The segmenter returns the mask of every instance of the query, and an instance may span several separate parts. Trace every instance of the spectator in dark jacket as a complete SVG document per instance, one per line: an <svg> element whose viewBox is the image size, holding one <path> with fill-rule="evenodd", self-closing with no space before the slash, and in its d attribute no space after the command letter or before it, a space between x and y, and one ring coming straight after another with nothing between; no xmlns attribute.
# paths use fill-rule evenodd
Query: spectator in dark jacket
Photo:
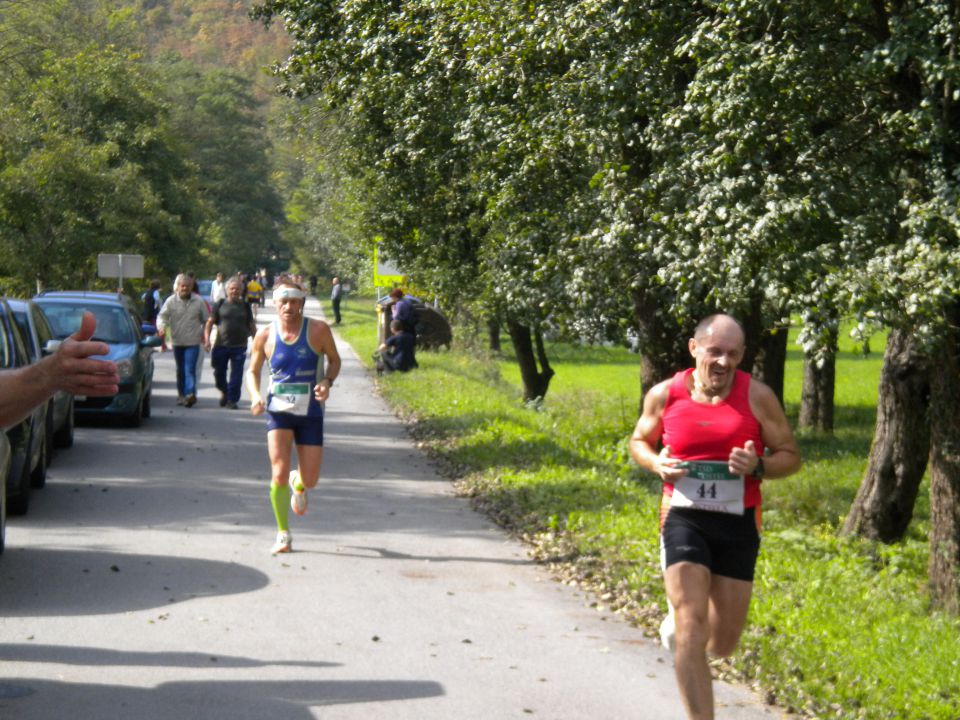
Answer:
<svg viewBox="0 0 960 720"><path fill-rule="evenodd" d="M394 318L390 325L392 334L379 348L380 361L378 361L378 369L384 369L388 372L395 371L406 372L418 366L415 356L415 340L413 334L407 331L400 320Z"/></svg>

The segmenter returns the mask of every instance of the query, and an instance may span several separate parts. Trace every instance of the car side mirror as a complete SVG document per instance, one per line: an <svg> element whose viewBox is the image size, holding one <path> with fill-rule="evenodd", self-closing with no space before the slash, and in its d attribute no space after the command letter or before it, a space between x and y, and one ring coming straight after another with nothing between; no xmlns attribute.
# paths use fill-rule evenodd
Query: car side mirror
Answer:
<svg viewBox="0 0 960 720"><path fill-rule="evenodd" d="M157 335L148 335L141 340L140 344L144 347L149 347L154 348L159 347L163 345L163 339Z"/></svg>

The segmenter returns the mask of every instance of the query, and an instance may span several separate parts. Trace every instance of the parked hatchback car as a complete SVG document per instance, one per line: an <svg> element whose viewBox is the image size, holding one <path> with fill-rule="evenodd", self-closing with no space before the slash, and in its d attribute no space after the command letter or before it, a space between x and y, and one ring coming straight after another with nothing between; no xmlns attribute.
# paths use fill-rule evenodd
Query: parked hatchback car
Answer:
<svg viewBox="0 0 960 720"><path fill-rule="evenodd" d="M119 415L128 426L136 427L151 413L151 395L154 369L153 348L161 346L162 339L154 335L145 335L145 328L137 308L129 297L110 293L73 291L51 291L35 296L33 300L42 309L56 338L65 339L78 330L83 311L91 311L97 319L97 327L93 339L108 343L109 353L104 358L116 362L120 379L119 391L115 396L101 397L76 397L74 408L77 415Z"/></svg>
<svg viewBox="0 0 960 720"><path fill-rule="evenodd" d="M45 480L47 451L46 446L46 423L47 403L41 403L23 420L5 430L11 446L11 459L6 485L7 510L11 514L22 515L28 511L31 487L36 483L40 484L41 477ZM11 369L26 366L31 362L24 340L9 305L5 299L0 299L0 331L2 350L0 354L0 367Z"/></svg>
<svg viewBox="0 0 960 720"><path fill-rule="evenodd" d="M9 299L8 302L26 343L28 354L31 362L35 362L55 350L56 339L46 317L40 307L30 300ZM74 437L74 396L66 391L57 391L48 402L46 423L47 455L48 465L54 448L68 448L72 446ZM41 487L45 481L45 475L40 478L34 477L33 487Z"/></svg>

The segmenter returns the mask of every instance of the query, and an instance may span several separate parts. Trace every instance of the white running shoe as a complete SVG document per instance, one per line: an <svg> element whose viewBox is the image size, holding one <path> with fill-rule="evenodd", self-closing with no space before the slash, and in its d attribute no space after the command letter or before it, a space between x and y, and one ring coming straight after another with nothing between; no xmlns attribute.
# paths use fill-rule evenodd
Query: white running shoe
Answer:
<svg viewBox="0 0 960 720"><path fill-rule="evenodd" d="M301 480L298 470L293 470L290 474L288 483L291 489L291 508L296 515L301 516L306 513L308 504L306 489Z"/></svg>
<svg viewBox="0 0 960 720"><path fill-rule="evenodd" d="M670 606L668 613L662 622L659 630L661 645L670 652L675 652L675 618L672 606Z"/></svg>
<svg viewBox="0 0 960 720"><path fill-rule="evenodd" d="M278 533L276 541L271 550L271 554L287 553L292 552L292 534L288 531L282 531Z"/></svg>

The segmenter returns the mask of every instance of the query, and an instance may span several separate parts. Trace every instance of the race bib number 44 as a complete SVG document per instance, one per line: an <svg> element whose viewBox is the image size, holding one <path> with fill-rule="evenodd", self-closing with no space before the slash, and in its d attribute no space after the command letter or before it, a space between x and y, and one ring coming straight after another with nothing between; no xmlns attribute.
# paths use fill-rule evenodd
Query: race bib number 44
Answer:
<svg viewBox="0 0 960 720"><path fill-rule="evenodd" d="M305 416L308 412L311 393L311 387L309 383L277 383L273 385L267 409L272 412L281 412Z"/></svg>
<svg viewBox="0 0 960 720"><path fill-rule="evenodd" d="M690 461L679 465L687 470L687 474L675 483L670 505L676 507L685 507L702 510L742 515L744 511L744 477L730 473L726 461Z"/></svg>

